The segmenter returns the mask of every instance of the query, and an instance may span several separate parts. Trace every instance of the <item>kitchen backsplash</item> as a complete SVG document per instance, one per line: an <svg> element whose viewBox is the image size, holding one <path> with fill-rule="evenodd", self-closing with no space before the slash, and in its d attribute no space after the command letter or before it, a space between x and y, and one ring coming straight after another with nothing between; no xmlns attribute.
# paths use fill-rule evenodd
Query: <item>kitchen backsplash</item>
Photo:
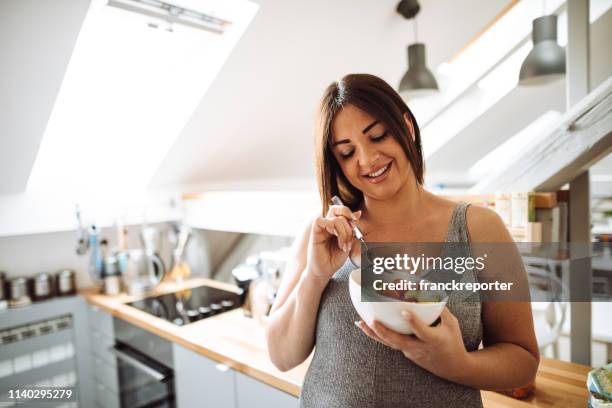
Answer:
<svg viewBox="0 0 612 408"><path fill-rule="evenodd" d="M0 237L0 271L5 271L8 279L19 276L29 276L42 272L54 272L66 268L75 270L78 288L89 287L95 284L88 272L89 252L81 257L75 253L77 236L75 231L60 232L4 237ZM247 256L266 250L274 250L291 244L291 238L266 236L255 236L229 232L193 229L192 243L188 245L187 261L190 262L193 276L212 277L221 281L232 282L231 269L245 260ZM141 248L139 233L141 225L128 227L128 247L133 248ZM109 248L113 248L117 242L115 228L103 228L100 236L108 240ZM153 226L163 229L166 224L153 224ZM169 262L168 258L163 261Z"/></svg>

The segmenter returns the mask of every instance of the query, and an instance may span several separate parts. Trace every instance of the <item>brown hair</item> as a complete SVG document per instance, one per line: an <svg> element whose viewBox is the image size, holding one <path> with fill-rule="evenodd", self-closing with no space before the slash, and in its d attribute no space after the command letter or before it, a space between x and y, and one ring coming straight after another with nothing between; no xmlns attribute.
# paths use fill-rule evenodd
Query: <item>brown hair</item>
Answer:
<svg viewBox="0 0 612 408"><path fill-rule="evenodd" d="M328 86L323 95L318 114L318 122L315 134L315 164L324 217L329 209L331 198L337 194L352 211L357 211L363 200L363 193L351 184L343 173L331 150L332 136L332 124L335 117L345 106L352 105L366 112L377 120L383 123L392 136L400 145L406 154L416 178L418 184L423 185L424 167L420 133L416 120L408 107L395 90L383 80L373 75L365 74L350 74ZM408 114L414 129L414 141L404 118L404 114Z"/></svg>

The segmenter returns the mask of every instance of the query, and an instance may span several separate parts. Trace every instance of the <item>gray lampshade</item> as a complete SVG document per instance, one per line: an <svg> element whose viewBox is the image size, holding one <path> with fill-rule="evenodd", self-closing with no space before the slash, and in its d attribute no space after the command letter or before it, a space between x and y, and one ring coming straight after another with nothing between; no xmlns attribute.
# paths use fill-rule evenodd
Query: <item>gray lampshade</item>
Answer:
<svg viewBox="0 0 612 408"><path fill-rule="evenodd" d="M549 15L537 18L533 22L533 27L532 36L534 45L532 49L525 59L521 67L519 77L519 84L526 86L538 85L548 83L563 78L566 71L566 64L565 49L557 43L557 15Z"/></svg>
<svg viewBox="0 0 612 408"><path fill-rule="evenodd" d="M400 81L399 92L406 97L414 97L426 95L438 91L438 85L434 76L426 66L425 51L425 44L421 43L415 43L408 46L408 70Z"/></svg>

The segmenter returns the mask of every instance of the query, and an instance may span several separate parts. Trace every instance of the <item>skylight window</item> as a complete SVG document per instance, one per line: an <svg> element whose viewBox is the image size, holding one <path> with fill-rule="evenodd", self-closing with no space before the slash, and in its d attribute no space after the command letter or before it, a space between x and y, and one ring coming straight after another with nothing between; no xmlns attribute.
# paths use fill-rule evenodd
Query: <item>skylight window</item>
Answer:
<svg viewBox="0 0 612 408"><path fill-rule="evenodd" d="M90 199L107 194L132 194L144 190L154 173L184 127L260 6L247 0L191 1L201 12L230 22L222 34L189 25L169 22L107 5L105 1L94 0L85 19L45 132L27 187L28 193L59 194L75 199Z"/></svg>

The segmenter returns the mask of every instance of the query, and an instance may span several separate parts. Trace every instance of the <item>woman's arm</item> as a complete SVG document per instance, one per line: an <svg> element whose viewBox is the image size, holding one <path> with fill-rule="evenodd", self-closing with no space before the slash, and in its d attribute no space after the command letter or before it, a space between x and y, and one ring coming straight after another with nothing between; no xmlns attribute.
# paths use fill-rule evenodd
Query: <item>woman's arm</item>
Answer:
<svg viewBox="0 0 612 408"><path fill-rule="evenodd" d="M535 378L540 358L534 328L531 303L527 301L506 301L483 302L482 307L483 331L483 349L469 353L462 379L458 380L481 389L508 389L527 384ZM468 232L473 243L515 243L498 214L491 210L471 205L468 209ZM502 263L511 262L520 266L521 276L511 275L512 280L521 280L515 283L522 288L528 288L527 281L519 252L508 254L502 249L497 249L502 252Z"/></svg>
<svg viewBox="0 0 612 408"><path fill-rule="evenodd" d="M334 272L345 262L352 246L353 234L348 220L359 220L360 212L352 213L346 206L331 206L326 217L317 217L294 242L292 255L284 274L282 283L271 311L266 328L266 334L270 359L282 371L289 370L304 361L310 354L314 346L316 321L321 295Z"/></svg>
<svg viewBox="0 0 612 408"><path fill-rule="evenodd" d="M461 383L485 390L512 389L529 383L534 380L539 362L539 353L535 337L530 302L507 302L489 302L483 304L484 348L468 353L466 357L463 370L452 380Z"/></svg>
<svg viewBox="0 0 612 408"><path fill-rule="evenodd" d="M311 227L310 222L303 232L293 243L291 257L284 272L283 279L266 325L266 335L270 359L279 370L286 371L302 363L310 354L314 346L314 338L317 313L322 292L328 282L304 271L307 267L306 257Z"/></svg>

